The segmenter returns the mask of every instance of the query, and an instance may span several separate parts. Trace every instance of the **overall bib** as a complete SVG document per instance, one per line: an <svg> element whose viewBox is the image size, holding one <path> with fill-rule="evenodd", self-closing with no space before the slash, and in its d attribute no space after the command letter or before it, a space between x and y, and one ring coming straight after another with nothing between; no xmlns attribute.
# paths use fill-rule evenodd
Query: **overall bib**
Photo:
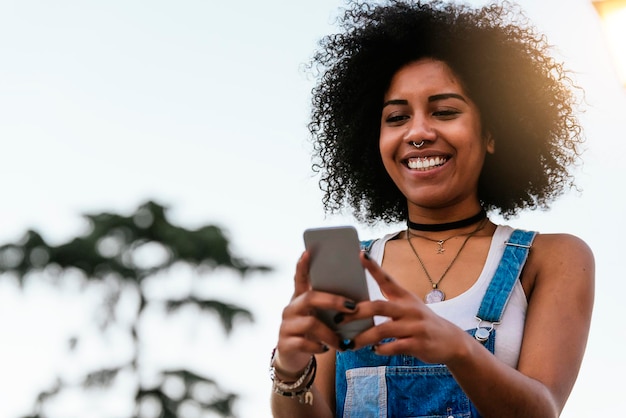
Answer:
<svg viewBox="0 0 626 418"><path fill-rule="evenodd" d="M369 346L355 351L336 352L336 417L381 418L455 418L468 417L477 418L481 416L457 383L445 365L424 363L416 358L408 355L381 356L374 353ZM494 353L496 333L494 326L499 323L512 290L519 277L528 255L528 251L536 233L531 231L514 230L506 244L502 258L482 300L480 307L476 315L477 327L466 331L485 346L490 352ZM362 249L370 249L372 241L362 243Z"/></svg>

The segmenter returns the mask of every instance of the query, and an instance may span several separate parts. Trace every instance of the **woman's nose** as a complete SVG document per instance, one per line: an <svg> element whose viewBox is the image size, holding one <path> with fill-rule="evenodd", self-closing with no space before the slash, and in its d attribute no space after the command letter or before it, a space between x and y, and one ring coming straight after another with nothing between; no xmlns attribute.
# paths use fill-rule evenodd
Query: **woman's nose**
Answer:
<svg viewBox="0 0 626 418"><path fill-rule="evenodd" d="M434 129L425 117L413 117L407 125L407 129L404 139L408 142L414 142L418 143L421 141L434 141L436 137L436 134Z"/></svg>

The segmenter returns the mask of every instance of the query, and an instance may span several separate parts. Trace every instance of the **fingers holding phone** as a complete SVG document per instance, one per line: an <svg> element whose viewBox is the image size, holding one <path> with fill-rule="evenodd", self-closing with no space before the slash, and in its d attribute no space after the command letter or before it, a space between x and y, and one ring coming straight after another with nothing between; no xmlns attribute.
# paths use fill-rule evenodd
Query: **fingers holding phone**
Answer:
<svg viewBox="0 0 626 418"><path fill-rule="evenodd" d="M308 361L310 354L323 353L329 346L341 350L350 348L351 338L374 325L372 317L350 320L350 315L356 311L358 302L370 299L364 269L359 258L360 250L360 243L355 229L351 227L332 227L306 230L303 235L306 249L298 261L294 281L294 292L291 302L284 310L279 335L278 350L281 354L281 364L289 370L296 370Z"/></svg>
<svg viewBox="0 0 626 418"><path fill-rule="evenodd" d="M280 327L277 347L281 355L281 364L288 370L299 370L299 366L306 363L312 354L324 353L329 347L342 349L341 340L339 336L332 327L320 320L318 315L319 311L335 312L335 316L330 318L330 322L341 322L344 316L355 311L356 303L350 299L339 295L312 289L309 280L310 253L306 250L298 261L294 278L294 293L290 302L283 310L282 321Z"/></svg>

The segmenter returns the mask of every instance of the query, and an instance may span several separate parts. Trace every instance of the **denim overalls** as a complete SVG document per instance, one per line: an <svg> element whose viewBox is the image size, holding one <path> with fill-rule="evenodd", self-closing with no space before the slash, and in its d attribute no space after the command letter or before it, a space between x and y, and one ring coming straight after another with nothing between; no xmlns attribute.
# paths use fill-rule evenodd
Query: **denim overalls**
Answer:
<svg viewBox="0 0 626 418"><path fill-rule="evenodd" d="M336 352L336 417L376 418L387 417L443 418L480 417L478 412L457 383L445 365L424 363L416 358L408 355L381 356L374 353L369 346L355 351ZM494 354L496 331L492 325L500 321L511 292L520 275L528 254L528 251L536 233L531 231L514 230L506 244L502 258L477 312L477 327L467 331ZM371 248L371 241L362 243L362 249Z"/></svg>

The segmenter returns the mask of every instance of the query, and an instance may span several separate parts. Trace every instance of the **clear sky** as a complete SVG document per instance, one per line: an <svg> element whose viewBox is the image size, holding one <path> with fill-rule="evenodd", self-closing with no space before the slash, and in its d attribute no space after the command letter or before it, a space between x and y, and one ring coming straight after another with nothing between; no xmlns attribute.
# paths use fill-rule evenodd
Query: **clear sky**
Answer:
<svg viewBox="0 0 626 418"><path fill-rule="evenodd" d="M2 0L0 6L0 174L3 180L0 210L0 243L18 239L27 228L39 228L52 243L84 231L80 213L112 210L128 213L149 197L171 206L171 221L190 227L211 222L225 227L232 239L235 250L252 260L274 265L276 272L241 282L225 273L217 273L208 290L216 296L248 307L258 316L255 325L242 325L227 339L212 318L170 322L156 316L145 324L147 363L176 364L192 363L242 396L237 408L241 418L269 417L267 363L276 338L281 309L290 297L293 266L302 249L302 232L306 227L348 223L356 225L362 238L373 238L398 226L367 229L348 216L323 217L316 180L311 174L306 127L312 81L302 70L320 38L334 30L333 21L342 0L297 1L281 0L228 2L213 0L154 1ZM613 416L626 409L626 397L609 376L626 374L626 327L625 280L621 262L626 209L621 158L626 150L626 93L612 69L591 0L519 0L531 21L546 35L586 93L586 112L581 116L588 140L584 166L577 173L582 192L565 195L547 212L525 213L507 222L514 226L546 232L569 232L580 236L592 246L597 258L597 295L591 336L581 374L563 417ZM9 418L28 412L37 391L48 386L57 371L73 377L77 366L118 359L128 355L122 335L108 335L109 346L94 343L80 352L78 361L65 355L65 336L90 324L95 294L79 296L78 280L68 283L60 293L52 284L40 284L20 293L10 281L0 280L0 416ZM74 417L119 417L126 407L123 386L100 407L82 410L86 402L69 393L58 406L72 405ZM188 291L191 273L180 268L150 288L153 295Z"/></svg>

